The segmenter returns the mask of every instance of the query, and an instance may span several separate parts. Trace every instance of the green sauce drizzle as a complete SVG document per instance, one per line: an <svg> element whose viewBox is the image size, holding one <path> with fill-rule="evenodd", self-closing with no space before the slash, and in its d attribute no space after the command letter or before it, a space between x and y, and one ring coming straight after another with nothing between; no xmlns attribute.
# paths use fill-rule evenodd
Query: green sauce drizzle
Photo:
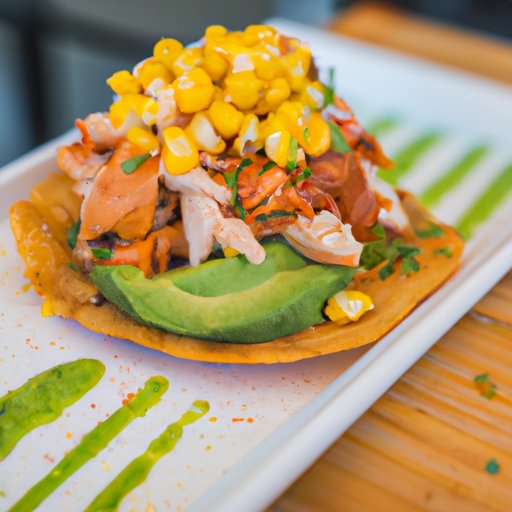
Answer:
<svg viewBox="0 0 512 512"><path fill-rule="evenodd" d="M462 180L476 165L481 159L489 153L489 147L480 145L473 148L445 174L424 191L419 197L420 202L427 207L431 208L437 204L445 194L455 188Z"/></svg>
<svg viewBox="0 0 512 512"><path fill-rule="evenodd" d="M377 138L394 128L398 125L399 121L396 117L386 117L381 119L377 119L370 123L366 131Z"/></svg>
<svg viewBox="0 0 512 512"><path fill-rule="evenodd" d="M151 378L146 382L143 390L139 390L134 399L113 413L109 418L83 437L82 441L72 450L40 481L27 492L8 512L31 512L50 494L69 477L89 460L94 457L103 449L128 425L136 418L145 416L146 411L158 403L164 392L168 389L169 383L164 377L156 376Z"/></svg>
<svg viewBox="0 0 512 512"><path fill-rule="evenodd" d="M170 424L162 434L151 442L146 452L135 459L98 495L84 512L113 512L117 509L122 499L132 490L143 482L146 478L154 464L164 455L172 451L182 434L183 426L193 423L209 411L209 404L205 401L195 401L192 406L177 422Z"/></svg>
<svg viewBox="0 0 512 512"><path fill-rule="evenodd" d="M105 371L105 367L99 360L85 359L57 366L37 375L19 388L0 398L0 461L4 459L22 437L38 426L52 422L62 414L64 409L76 402L98 383Z"/></svg>
<svg viewBox="0 0 512 512"><path fill-rule="evenodd" d="M409 171L421 156L425 154L428 150L440 140L441 134L437 132L431 132L415 140L396 155L394 159L396 162L396 167L389 171L378 170L378 176L385 181L394 186L397 186L399 179Z"/></svg>
<svg viewBox="0 0 512 512"><path fill-rule="evenodd" d="M510 164L480 196L477 200L458 222L456 226L464 238L469 238L479 224L488 219L493 212L512 190L512 164Z"/></svg>

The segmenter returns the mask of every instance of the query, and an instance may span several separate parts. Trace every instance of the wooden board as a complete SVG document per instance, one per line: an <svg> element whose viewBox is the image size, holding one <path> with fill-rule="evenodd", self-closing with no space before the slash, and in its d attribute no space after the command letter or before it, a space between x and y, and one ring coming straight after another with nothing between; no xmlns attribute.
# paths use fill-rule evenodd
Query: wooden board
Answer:
<svg viewBox="0 0 512 512"><path fill-rule="evenodd" d="M364 415L292 486L269 508L266 512L313 512L446 511L508 511L512 509L512 272L510 272ZM340 15L330 26L331 30L396 50L416 55L512 84L512 45L471 33L419 19L380 3L360 2ZM494 398L484 398L473 378L485 373L496 386ZM493 458L499 465L499 471L493 475L485 467Z"/></svg>

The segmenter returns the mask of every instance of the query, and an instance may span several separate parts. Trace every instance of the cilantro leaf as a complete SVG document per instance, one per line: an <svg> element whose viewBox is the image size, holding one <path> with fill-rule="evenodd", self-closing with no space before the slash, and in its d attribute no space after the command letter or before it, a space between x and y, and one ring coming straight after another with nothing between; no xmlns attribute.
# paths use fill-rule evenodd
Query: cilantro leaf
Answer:
<svg viewBox="0 0 512 512"><path fill-rule="evenodd" d="M113 253L108 249L104 248L92 248L91 251L94 257L98 259L99 260L107 260L112 258L113 257Z"/></svg>
<svg viewBox="0 0 512 512"><path fill-rule="evenodd" d="M352 151L344 136L341 132L337 124L333 120L328 120L327 122L330 128L331 138L331 149L336 152L341 153L348 153Z"/></svg>
<svg viewBox="0 0 512 512"><path fill-rule="evenodd" d="M70 262L66 265L75 272L78 272L78 268L76 266L73 262Z"/></svg>
<svg viewBox="0 0 512 512"><path fill-rule="evenodd" d="M286 168L287 171L289 172L293 171L296 167L297 156L298 148L298 143L296 139L292 137L291 136L288 152L288 162Z"/></svg>
<svg viewBox="0 0 512 512"><path fill-rule="evenodd" d="M425 230L421 230L415 229L414 231L416 236L421 239L434 238L434 239L439 238L445 234L445 231L440 227L432 222L428 222L430 229Z"/></svg>
<svg viewBox="0 0 512 512"><path fill-rule="evenodd" d="M304 139L307 144L309 144L309 134L310 136L309 130L306 126L302 131Z"/></svg>
<svg viewBox="0 0 512 512"><path fill-rule="evenodd" d="M334 88L335 90L334 81L334 68L330 68L329 71L329 85L327 85L323 84L324 90L324 107L326 107L331 104L334 104L335 95Z"/></svg>
<svg viewBox="0 0 512 512"><path fill-rule="evenodd" d="M253 160L250 158L244 158L241 162L237 167L235 171L231 173L224 173L224 179L228 187L232 189L232 195L230 203L233 206L235 206L237 197L237 181L240 174L245 168L253 163Z"/></svg>
<svg viewBox="0 0 512 512"><path fill-rule="evenodd" d="M121 163L121 168L125 174L131 174L136 170L145 162L152 156L148 153L146 154L140 155L132 158Z"/></svg>
<svg viewBox="0 0 512 512"><path fill-rule="evenodd" d="M478 375L473 379L479 391L481 396L489 400L495 396L496 385L491 381L489 376L486 372Z"/></svg>
<svg viewBox="0 0 512 512"><path fill-rule="evenodd" d="M73 249L76 247L78 234L80 230L81 224L81 218L79 218L77 222L71 226L69 228L67 232L67 242L70 248Z"/></svg>
<svg viewBox="0 0 512 512"><path fill-rule="evenodd" d="M434 254L439 255L443 255L450 258L454 256L451 246L444 246L446 247L439 248L435 248L434 250Z"/></svg>
<svg viewBox="0 0 512 512"><path fill-rule="evenodd" d="M285 210L272 210L268 215L264 213L260 214L255 217L256 222L264 222L270 219L282 217L288 217L290 216L297 217L297 214L293 212L289 212Z"/></svg>
<svg viewBox="0 0 512 512"><path fill-rule="evenodd" d="M260 176L264 173L268 171L277 166L277 163L274 161L270 160L262 166L262 168L258 171L257 175Z"/></svg>
<svg viewBox="0 0 512 512"><path fill-rule="evenodd" d="M485 470L490 474L496 474L500 471L500 466L494 457L493 459L489 460L485 466Z"/></svg>
<svg viewBox="0 0 512 512"><path fill-rule="evenodd" d="M295 184L299 183L305 179L311 176L311 170L307 167L302 170L301 174L298 175L296 179Z"/></svg>
<svg viewBox="0 0 512 512"><path fill-rule="evenodd" d="M419 263L413 258L422 252L419 248L405 244L401 239L394 239L390 245L387 245L385 231L382 225L377 224L371 229L379 240L365 243L360 259L360 264L369 271L383 262L387 260L387 262L379 271L379 276L381 280L385 280L395 272L394 264L399 257L401 260L401 274L405 275L419 270Z"/></svg>

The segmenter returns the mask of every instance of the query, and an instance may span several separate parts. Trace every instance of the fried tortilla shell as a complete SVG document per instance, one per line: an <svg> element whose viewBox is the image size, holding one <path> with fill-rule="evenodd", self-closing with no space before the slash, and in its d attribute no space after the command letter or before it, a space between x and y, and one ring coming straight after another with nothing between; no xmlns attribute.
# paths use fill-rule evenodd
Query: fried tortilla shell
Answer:
<svg viewBox="0 0 512 512"><path fill-rule="evenodd" d="M432 218L410 194L400 193L402 203L414 227L420 230L428 229L434 223L442 227L442 235L437 238L418 238L413 234L408 235L408 240L423 251L416 258L421 269L405 276L400 273L399 261L395 263L396 271L383 282L377 274L385 262L368 272L357 274L350 286L367 294L372 298L375 307L357 322L341 326L329 321L289 336L265 343L244 345L212 342L179 335L143 325L122 313L112 304L101 299L96 287L72 269L69 248L65 246L63 234L75 219L63 216L56 218L52 212L58 204L42 206L36 202L21 201L13 205L10 213L12 229L20 252L27 266L25 276L29 278L35 289L44 299L42 310L44 316L55 315L74 319L90 330L111 336L123 338L180 358L215 363L243 363L248 364L290 362L358 347L378 340L391 330L455 273L463 248L463 243L456 231Z"/></svg>

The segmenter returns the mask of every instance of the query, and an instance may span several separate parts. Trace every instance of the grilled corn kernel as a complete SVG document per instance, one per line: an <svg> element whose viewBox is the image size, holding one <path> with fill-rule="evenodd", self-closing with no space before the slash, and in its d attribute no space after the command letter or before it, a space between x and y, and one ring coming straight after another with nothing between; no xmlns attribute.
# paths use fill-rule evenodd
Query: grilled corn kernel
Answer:
<svg viewBox="0 0 512 512"><path fill-rule="evenodd" d="M199 158L198 151L194 144L181 128L173 126L166 128L163 132L162 157L166 169L170 174L177 175L182 174L187 172L198 166L199 162Z"/></svg>
<svg viewBox="0 0 512 512"><path fill-rule="evenodd" d="M209 116L212 123L216 130L220 133L223 138L230 139L238 134L242 125L244 118L243 114L239 111L232 104L221 101L213 101L208 111Z"/></svg>
<svg viewBox="0 0 512 512"><path fill-rule="evenodd" d="M324 313L333 321L340 324L344 324L357 321L365 313L373 309L374 307L371 298L367 295L358 291L341 291L329 299Z"/></svg>
<svg viewBox="0 0 512 512"><path fill-rule="evenodd" d="M174 78L172 72L168 69L166 65L161 62L149 59L137 70L138 75L138 79L145 91L151 83L156 79L160 79L164 82L164 86L170 84Z"/></svg>
<svg viewBox="0 0 512 512"><path fill-rule="evenodd" d="M234 247L229 247L224 248L223 251L225 257L228 258L232 258L240 254L240 252L233 248Z"/></svg>
<svg viewBox="0 0 512 512"><path fill-rule="evenodd" d="M192 48L188 48L183 50L180 55L176 58L172 66L173 73L177 77L179 77L185 73L197 67L202 66L203 62L203 49L198 47L194 47Z"/></svg>
<svg viewBox="0 0 512 512"><path fill-rule="evenodd" d="M249 151L255 152L263 146L258 143L259 120L257 116L253 114L248 114L244 119L239 133L239 137L236 138L233 144L233 149L238 155L242 156Z"/></svg>
<svg viewBox="0 0 512 512"><path fill-rule="evenodd" d="M242 71L228 76L225 81L227 92L233 104L241 110L249 109L255 106L259 98L259 93L264 83L256 77L254 71Z"/></svg>
<svg viewBox="0 0 512 512"><path fill-rule="evenodd" d="M199 68L194 68L176 79L172 85L174 92L174 97L179 109L184 113L194 113L199 111L208 109L211 103L215 90L214 86L211 79L203 69Z"/></svg>
<svg viewBox="0 0 512 512"><path fill-rule="evenodd" d="M180 54L183 50L183 45L178 41L174 39L170 38L166 38L159 41L155 46L153 51L154 59L159 61L163 63L168 69L172 71L172 67L175 61Z"/></svg>
<svg viewBox="0 0 512 512"><path fill-rule="evenodd" d="M144 129L137 126L133 126L128 132L127 137L132 144L136 145L145 151L150 152L158 149L160 145L159 141L156 135L149 131Z"/></svg>
<svg viewBox="0 0 512 512"><path fill-rule="evenodd" d="M206 112L197 112L192 120L185 130L185 132L195 143L198 148L213 154L218 154L225 150L226 144L224 141L215 131Z"/></svg>
<svg viewBox="0 0 512 512"><path fill-rule="evenodd" d="M266 140L265 145L265 152L269 158L277 163L279 167L286 167L288 160L288 153L290 144L291 136L289 132L285 130L270 135Z"/></svg>
<svg viewBox="0 0 512 512"><path fill-rule="evenodd" d="M107 81L107 84L111 87L114 92L119 95L123 95L129 93L137 93L142 92L142 87L140 83L135 76L134 76L128 71L125 70L114 73Z"/></svg>
<svg viewBox="0 0 512 512"><path fill-rule="evenodd" d="M287 100L291 93L290 87L287 81L283 78L275 78L270 84L270 88L266 91L265 95L265 99L268 104L272 107L276 107L286 100Z"/></svg>
<svg viewBox="0 0 512 512"><path fill-rule="evenodd" d="M153 99L141 94L129 93L121 96L120 100L114 103L110 107L110 118L113 128L117 130L121 127L128 113L132 110L142 119L145 124L150 125L154 124L156 121L156 115L159 109L159 104Z"/></svg>

